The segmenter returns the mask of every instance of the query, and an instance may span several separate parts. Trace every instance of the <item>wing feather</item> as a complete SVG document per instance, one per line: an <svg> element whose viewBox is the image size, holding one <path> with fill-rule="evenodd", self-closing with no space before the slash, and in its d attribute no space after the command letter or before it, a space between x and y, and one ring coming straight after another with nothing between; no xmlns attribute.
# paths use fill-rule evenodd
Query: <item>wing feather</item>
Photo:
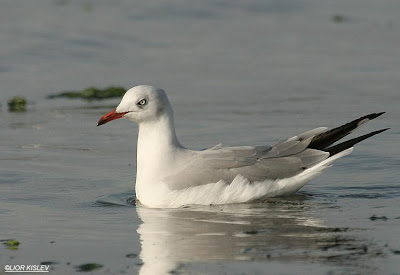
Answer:
<svg viewBox="0 0 400 275"><path fill-rule="evenodd" d="M310 167L326 159L329 155L329 153L318 150L307 148L314 136L327 130L327 128L321 127L303 133L279 142L274 146L246 146L224 147L220 144L211 148L201 151L192 151L189 160L181 170L173 172L165 179L170 189L175 190L224 180L228 184L239 174L247 178L251 181L271 180L290 177L302 172L306 168Z"/></svg>

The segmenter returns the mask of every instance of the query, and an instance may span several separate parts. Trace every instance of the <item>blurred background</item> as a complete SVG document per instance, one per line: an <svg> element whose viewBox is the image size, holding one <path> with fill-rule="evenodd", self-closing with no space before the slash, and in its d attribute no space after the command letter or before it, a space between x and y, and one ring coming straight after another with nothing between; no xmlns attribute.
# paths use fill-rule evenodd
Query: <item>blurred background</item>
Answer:
<svg viewBox="0 0 400 275"><path fill-rule="evenodd" d="M102 86L114 84L130 87L139 83L149 83L168 90L197 94L222 94L240 90L243 94L258 92L300 94L317 92L322 95L350 91L367 96L398 96L399 54L399 15L400 4L396 0L372 1L368 0L338 1L286 0L212 1L191 2L178 0L165 2L152 1L138 2L125 0L105 1L44 0L38 1L5 1L0 2L0 58L1 102L17 93L38 98L62 90L81 89L88 86Z"/></svg>
<svg viewBox="0 0 400 275"><path fill-rule="evenodd" d="M135 272L162 256L150 249L152 245L173 251L175 247L194 247L177 258L173 252L164 254L160 271L219 273L229 271L286 273L396 273L399 269L399 180L400 150L398 145L400 110L400 2L396 0L296 0L201 1L57 0L20 1L1 0L0 8L0 240L16 240L21 243L17 249L0 248L0 264L20 264L50 262L55 271L70 273L79 270L79 265L94 262L102 265L97 272L112 273ZM212 209L187 209L180 212L160 212L133 207L136 166L136 126L123 120L95 128L98 118L119 103L119 98L101 101L61 98L47 99L47 95L90 87L104 88L113 85L128 88L139 84L149 84L165 89L174 108L178 136L186 147L201 149L222 142L227 145L269 144L319 126L334 127L372 112L387 111L386 115L360 129L359 134L388 127L393 129L358 145L353 154L339 161L322 176L305 187L299 197L265 204ZM215 233L213 227L201 227L192 221L223 220L228 227L214 229L228 234L211 240L206 237ZM19 94L27 99L27 112L8 112L8 100ZM183 228L205 239L181 238ZM246 232L268 232L272 234L253 234L251 238L242 238ZM153 225L166 235L151 236ZM231 243L229 250L217 252L215 245L222 248ZM179 228L170 225L179 220L186 226ZM230 223L240 225L228 230ZM270 236L280 241L276 244Z"/></svg>

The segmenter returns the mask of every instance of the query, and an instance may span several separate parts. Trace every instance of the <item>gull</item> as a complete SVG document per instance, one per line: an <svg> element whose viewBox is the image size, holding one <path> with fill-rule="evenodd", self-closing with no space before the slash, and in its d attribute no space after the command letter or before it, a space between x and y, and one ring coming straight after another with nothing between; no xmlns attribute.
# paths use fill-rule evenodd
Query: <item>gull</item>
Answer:
<svg viewBox="0 0 400 275"><path fill-rule="evenodd" d="M283 140L272 146L246 146L224 147L220 144L204 150L198 151L185 148L178 140L175 130L173 112L172 107L164 90L149 85L139 85L128 90L117 107L99 119L97 127L118 118L125 118L138 124L139 128L137 144L137 169L135 191L137 199L145 206L153 208L175 208L187 205L203 205L241 203L252 202L267 198L292 195L332 164L336 160L351 153L353 149L353 145L365 139L389 129L383 129L334 145L334 143L351 133L361 125L383 114L384 112L370 114L336 128L329 130L325 127L320 127Z"/></svg>

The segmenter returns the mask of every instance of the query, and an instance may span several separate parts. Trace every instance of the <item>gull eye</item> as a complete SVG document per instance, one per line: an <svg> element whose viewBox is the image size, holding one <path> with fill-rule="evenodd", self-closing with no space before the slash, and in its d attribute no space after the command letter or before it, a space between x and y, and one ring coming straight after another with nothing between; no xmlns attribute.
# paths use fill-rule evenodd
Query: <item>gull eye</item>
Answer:
<svg viewBox="0 0 400 275"><path fill-rule="evenodd" d="M141 99L137 102L137 105L142 106L146 105L147 104L147 100L143 98Z"/></svg>

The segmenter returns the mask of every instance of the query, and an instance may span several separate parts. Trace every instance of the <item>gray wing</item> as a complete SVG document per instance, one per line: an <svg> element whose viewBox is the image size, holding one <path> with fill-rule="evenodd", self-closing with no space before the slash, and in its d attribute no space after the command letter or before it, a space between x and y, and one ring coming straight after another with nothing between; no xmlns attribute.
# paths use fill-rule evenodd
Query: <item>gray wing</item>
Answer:
<svg viewBox="0 0 400 275"><path fill-rule="evenodd" d="M223 180L229 184L239 174L253 181L271 180L285 178L293 176L327 158L330 153L314 149L307 148L314 136L326 131L326 127L320 127L293 137L283 140L272 146L248 146L224 147L220 144L214 147L201 151L192 151L181 169L164 178L170 189L174 190L216 182Z"/></svg>

